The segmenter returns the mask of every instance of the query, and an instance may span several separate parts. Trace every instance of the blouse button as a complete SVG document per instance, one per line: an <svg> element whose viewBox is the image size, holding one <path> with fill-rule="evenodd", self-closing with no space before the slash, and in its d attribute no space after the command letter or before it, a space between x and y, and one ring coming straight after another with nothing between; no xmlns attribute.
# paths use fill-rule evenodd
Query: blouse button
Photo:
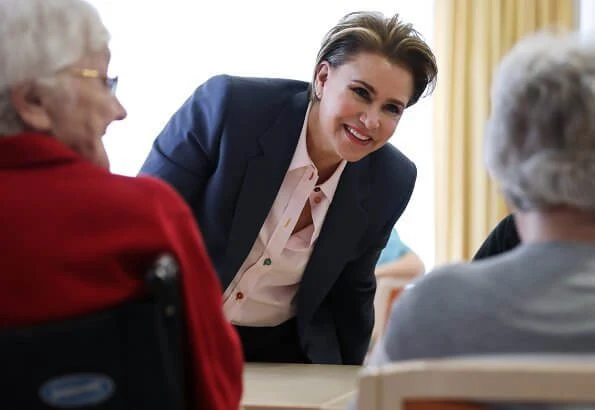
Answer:
<svg viewBox="0 0 595 410"><path fill-rule="evenodd" d="M244 294L242 292L238 292L237 294L236 292L236 300L242 300L244 298Z"/></svg>
<svg viewBox="0 0 595 410"><path fill-rule="evenodd" d="M263 265L268 266L272 264L272 260L270 258L266 258L263 262Z"/></svg>

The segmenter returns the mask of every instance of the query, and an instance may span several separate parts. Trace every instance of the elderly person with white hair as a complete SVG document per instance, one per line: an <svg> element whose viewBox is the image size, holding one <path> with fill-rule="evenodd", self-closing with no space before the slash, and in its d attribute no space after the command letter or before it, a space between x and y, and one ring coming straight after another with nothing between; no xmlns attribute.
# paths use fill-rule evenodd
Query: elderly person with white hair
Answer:
<svg viewBox="0 0 595 410"><path fill-rule="evenodd" d="M522 244L505 254L468 264L456 264L442 267L420 279L395 304L385 337L371 356L370 365L399 360L497 353L595 353L595 43L586 41L577 35L558 35L542 33L528 37L517 44L498 66L492 89L492 110L485 135L485 163L513 209Z"/></svg>
<svg viewBox="0 0 595 410"><path fill-rule="evenodd" d="M242 357L238 336L222 314L221 289L190 211L181 198L164 183L152 178L131 178L110 174L101 139L111 121L123 119L126 113L115 95L116 79L108 76L108 33L95 9L82 0L0 0L0 194L2 209L0 216L0 330L77 317L114 306L143 294L145 272L160 253L168 252L175 256L180 266L186 325L189 402L199 409L237 410L242 388Z"/></svg>

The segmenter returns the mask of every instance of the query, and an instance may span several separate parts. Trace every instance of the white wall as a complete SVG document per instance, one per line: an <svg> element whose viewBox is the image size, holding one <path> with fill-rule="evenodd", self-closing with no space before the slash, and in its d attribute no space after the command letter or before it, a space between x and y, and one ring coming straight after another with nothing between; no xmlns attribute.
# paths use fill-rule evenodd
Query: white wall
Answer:
<svg viewBox="0 0 595 410"><path fill-rule="evenodd" d="M364 9L390 13L399 12L405 20L409 21L431 42L433 34L433 0L354 0L303 2L291 2L275 0L226 0L208 1L186 0L149 1L131 0L90 0L99 10L112 34L112 65L110 70L120 78L118 95L129 114L127 120L111 125L105 138L113 172L134 176L144 160L154 139L170 116L198 85L214 74L223 73L252 76L271 76L309 80L322 35L346 12ZM428 97L406 112L391 142L403 150L418 166L418 181L411 203L397 226L404 241L421 256L429 267L434 263L434 220L432 104Z"/></svg>
<svg viewBox="0 0 595 410"><path fill-rule="evenodd" d="M595 31L595 0L579 0L579 19L578 19L580 31L583 32L591 32Z"/></svg>

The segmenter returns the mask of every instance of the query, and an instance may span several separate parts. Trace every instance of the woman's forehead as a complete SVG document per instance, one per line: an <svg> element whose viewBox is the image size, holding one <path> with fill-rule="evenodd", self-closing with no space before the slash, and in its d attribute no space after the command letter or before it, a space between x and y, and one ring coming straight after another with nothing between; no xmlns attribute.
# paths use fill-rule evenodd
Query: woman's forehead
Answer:
<svg viewBox="0 0 595 410"><path fill-rule="evenodd" d="M388 98L396 99L400 101L408 101L413 92L413 77L409 69L401 65L395 64L382 55L369 53L360 53L341 66L337 67L336 71L341 73L345 80L362 82L371 86L378 94Z"/></svg>

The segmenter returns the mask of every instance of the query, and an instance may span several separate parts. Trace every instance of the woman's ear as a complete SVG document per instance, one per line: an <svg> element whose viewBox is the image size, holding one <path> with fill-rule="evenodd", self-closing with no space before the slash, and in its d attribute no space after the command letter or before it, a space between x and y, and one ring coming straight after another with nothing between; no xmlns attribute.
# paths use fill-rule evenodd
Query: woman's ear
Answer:
<svg viewBox="0 0 595 410"><path fill-rule="evenodd" d="M316 96L319 100L322 96L324 87L328 78L329 71L330 65L327 61L323 61L318 65L315 78L315 90Z"/></svg>
<svg viewBox="0 0 595 410"><path fill-rule="evenodd" d="M52 127L51 118L45 106L41 88L32 83L27 83L15 86L10 90L11 101L15 109L23 122L29 127L38 131L50 131Z"/></svg>

